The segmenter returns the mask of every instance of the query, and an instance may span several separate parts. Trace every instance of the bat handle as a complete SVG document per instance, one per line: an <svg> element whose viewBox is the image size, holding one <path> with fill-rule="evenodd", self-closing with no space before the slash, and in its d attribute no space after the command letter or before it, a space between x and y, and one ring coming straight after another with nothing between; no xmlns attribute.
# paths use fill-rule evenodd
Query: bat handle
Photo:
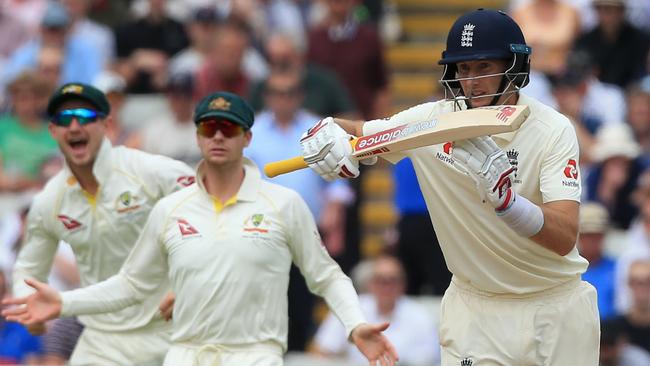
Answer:
<svg viewBox="0 0 650 366"><path fill-rule="evenodd" d="M298 170L303 169L308 167L304 160L302 156L298 156L284 160L267 163L264 167L264 172L267 177L272 178L279 175L289 173ZM354 151L356 143L358 139L357 137L354 137L349 140L353 150Z"/></svg>
<svg viewBox="0 0 650 366"><path fill-rule="evenodd" d="M269 163L264 166L264 171L267 177L271 178L279 175L291 172L309 167L305 162L302 156L297 156L292 158L284 160Z"/></svg>

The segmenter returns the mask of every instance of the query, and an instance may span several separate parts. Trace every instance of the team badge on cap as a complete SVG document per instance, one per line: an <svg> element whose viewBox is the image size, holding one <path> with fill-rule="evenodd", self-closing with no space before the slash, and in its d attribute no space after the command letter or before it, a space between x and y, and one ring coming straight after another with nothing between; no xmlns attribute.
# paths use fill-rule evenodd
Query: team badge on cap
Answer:
<svg viewBox="0 0 650 366"><path fill-rule="evenodd" d="M68 85L61 90L61 94L74 93L79 94L83 93L83 87L80 85Z"/></svg>
<svg viewBox="0 0 650 366"><path fill-rule="evenodd" d="M218 97L210 102L209 107L210 110L222 110L226 111L230 110L231 103L226 100L226 99L222 97Z"/></svg>
<svg viewBox="0 0 650 366"><path fill-rule="evenodd" d="M475 25L471 23L467 23L469 24L465 24L461 35L461 47L472 47L473 36L473 32L475 27Z"/></svg>

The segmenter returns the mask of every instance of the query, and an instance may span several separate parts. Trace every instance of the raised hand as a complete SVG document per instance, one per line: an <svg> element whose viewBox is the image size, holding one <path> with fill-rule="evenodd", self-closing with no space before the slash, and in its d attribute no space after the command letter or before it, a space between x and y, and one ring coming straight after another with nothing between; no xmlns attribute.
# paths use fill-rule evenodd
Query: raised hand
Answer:
<svg viewBox="0 0 650 366"><path fill-rule="evenodd" d="M359 174L359 162L351 156L352 152L352 148L349 142L351 136L337 124L332 117L327 117L319 122L304 133L300 141L303 152L303 157L308 166L325 179L329 181L339 178L356 178Z"/></svg>
<svg viewBox="0 0 650 366"><path fill-rule="evenodd" d="M37 328L38 324L59 317L62 305L60 295L55 289L44 283L27 278L24 282L37 291L28 296L19 298L11 298L3 300L2 305L19 305L2 310L2 315L9 321L19 322L31 328Z"/></svg>
<svg viewBox="0 0 650 366"><path fill-rule="evenodd" d="M389 327L389 323L383 323L381 324L362 324L354 328L350 336L351 340L359 350L368 360L370 366L375 366L378 364L382 366L394 366L399 357L392 343L381 333Z"/></svg>

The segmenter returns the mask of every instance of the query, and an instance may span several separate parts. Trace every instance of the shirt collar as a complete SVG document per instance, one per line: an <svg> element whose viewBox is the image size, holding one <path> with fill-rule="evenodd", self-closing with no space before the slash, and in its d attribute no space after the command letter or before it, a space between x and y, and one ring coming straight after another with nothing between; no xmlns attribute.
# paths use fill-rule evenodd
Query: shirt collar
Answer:
<svg viewBox="0 0 650 366"><path fill-rule="evenodd" d="M112 167L112 162L111 155L113 147L109 139L105 137L103 140L94 162L93 163L93 174L99 185L108 180ZM69 166L66 160L64 163L64 169L68 176L67 181L70 185L77 183L77 180Z"/></svg>
<svg viewBox="0 0 650 366"><path fill-rule="evenodd" d="M244 165L243 163L245 174L244 179L236 195L238 201L244 201L251 202L255 201L262 182L261 175L258 167L250 159L243 157ZM197 171L197 185L203 193L209 195L204 185L203 180L205 168L205 163L203 160L198 164Z"/></svg>
<svg viewBox="0 0 650 366"><path fill-rule="evenodd" d="M519 129L516 130L511 132L507 132L499 134L493 135L491 136L494 138L502 140L505 142L511 142L514 138L519 130ZM517 105L526 105L530 107L532 99L529 97L523 94L519 93L518 95L519 97L517 103ZM528 117L522 124L526 122L530 117Z"/></svg>

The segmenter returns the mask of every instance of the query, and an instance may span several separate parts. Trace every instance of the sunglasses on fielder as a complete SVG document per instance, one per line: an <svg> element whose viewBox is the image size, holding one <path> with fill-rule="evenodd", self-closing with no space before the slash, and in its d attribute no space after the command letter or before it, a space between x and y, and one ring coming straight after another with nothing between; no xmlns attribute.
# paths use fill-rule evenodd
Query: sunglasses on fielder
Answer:
<svg viewBox="0 0 650 366"><path fill-rule="evenodd" d="M224 137L229 138L235 137L240 135L244 133L244 128L237 124L227 120L221 119L206 119L199 121L197 128L197 133L202 136L207 138L211 138L218 132L216 131L221 131Z"/></svg>
<svg viewBox="0 0 650 366"><path fill-rule="evenodd" d="M105 114L91 109L80 108L78 109L71 109L63 110L59 112L52 117L51 122L56 125L66 127L70 125L75 118L80 125L84 125L96 122L100 118L107 116Z"/></svg>

